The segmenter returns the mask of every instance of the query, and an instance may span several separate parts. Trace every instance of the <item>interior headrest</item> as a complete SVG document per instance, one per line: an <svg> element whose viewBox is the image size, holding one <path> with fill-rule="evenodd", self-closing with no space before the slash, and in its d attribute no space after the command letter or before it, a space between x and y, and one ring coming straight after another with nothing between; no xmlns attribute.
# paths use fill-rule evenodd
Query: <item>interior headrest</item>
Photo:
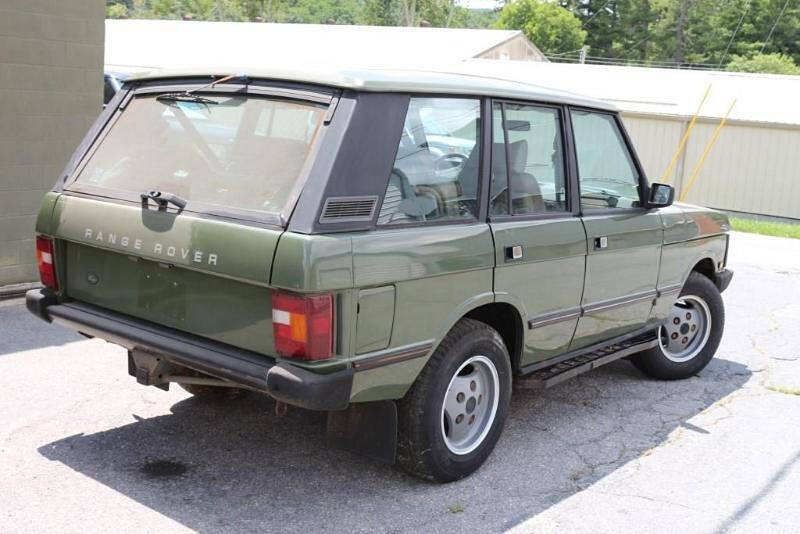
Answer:
<svg viewBox="0 0 800 534"><path fill-rule="evenodd" d="M493 142L492 157L492 162L493 172L503 174L506 172L505 144L501 142Z"/></svg>
<svg viewBox="0 0 800 534"><path fill-rule="evenodd" d="M528 141L523 139L509 144L509 159L512 172L517 173L522 173L526 172L528 151Z"/></svg>

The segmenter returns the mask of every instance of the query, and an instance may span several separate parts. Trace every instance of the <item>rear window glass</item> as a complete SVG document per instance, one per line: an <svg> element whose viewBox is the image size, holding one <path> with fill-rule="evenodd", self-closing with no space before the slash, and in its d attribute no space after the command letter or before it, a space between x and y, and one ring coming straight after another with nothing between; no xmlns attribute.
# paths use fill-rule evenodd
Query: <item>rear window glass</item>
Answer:
<svg viewBox="0 0 800 534"><path fill-rule="evenodd" d="M175 194L189 202L187 209L203 211L203 207L253 211L281 215L296 197L299 178L303 175L327 107L308 103L247 96L213 96L206 97L217 103L167 100L149 96L136 98L130 103L79 173L75 183L138 194L152 190Z"/></svg>

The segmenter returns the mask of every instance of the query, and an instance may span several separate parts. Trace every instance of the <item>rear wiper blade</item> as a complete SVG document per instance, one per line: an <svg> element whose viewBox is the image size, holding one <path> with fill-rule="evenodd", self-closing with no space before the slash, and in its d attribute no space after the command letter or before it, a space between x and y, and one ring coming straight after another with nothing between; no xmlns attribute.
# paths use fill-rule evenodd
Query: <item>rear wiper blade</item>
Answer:
<svg viewBox="0 0 800 534"><path fill-rule="evenodd" d="M218 104L219 102L193 94L195 91L199 91L210 88L217 84L240 78L244 79L246 83L250 83L247 77L241 74L234 74L216 79L209 83L200 87L180 92L165 93L156 97L157 100L178 101L183 101L207 104Z"/></svg>
<svg viewBox="0 0 800 534"><path fill-rule="evenodd" d="M155 190L151 190L140 194L142 201L142 205L145 209L148 206L149 200L153 200L157 204L159 211L166 211L168 204L174 204L180 212L185 208L187 201L177 195L171 193Z"/></svg>
<svg viewBox="0 0 800 534"><path fill-rule="evenodd" d="M167 93L161 94L156 97L156 100L161 101L173 101L190 102L204 104L218 104L219 102L215 100L186 92L174 92L172 93Z"/></svg>

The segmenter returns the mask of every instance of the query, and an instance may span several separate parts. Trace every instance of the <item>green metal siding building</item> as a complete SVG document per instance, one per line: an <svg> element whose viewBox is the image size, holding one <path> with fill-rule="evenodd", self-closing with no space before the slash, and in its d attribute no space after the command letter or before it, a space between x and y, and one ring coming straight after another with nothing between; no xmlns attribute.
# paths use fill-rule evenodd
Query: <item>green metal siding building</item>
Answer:
<svg viewBox="0 0 800 534"><path fill-rule="evenodd" d="M99 0L4 0L0 5L0 288L37 280L33 238L35 217L42 195L51 188L75 147L101 109L103 82L104 1Z"/></svg>

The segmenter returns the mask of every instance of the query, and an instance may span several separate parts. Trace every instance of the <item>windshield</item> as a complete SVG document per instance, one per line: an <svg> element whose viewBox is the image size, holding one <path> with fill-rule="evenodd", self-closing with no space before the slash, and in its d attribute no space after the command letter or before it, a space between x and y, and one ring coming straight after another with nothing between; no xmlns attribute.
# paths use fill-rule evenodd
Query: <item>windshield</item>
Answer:
<svg viewBox="0 0 800 534"><path fill-rule="evenodd" d="M215 95L195 101L146 96L133 99L77 176L76 184L139 194L151 190L174 194L188 201L187 210L204 211L204 207L252 211L280 215L296 197L299 178L303 174L326 111L326 107L309 103L248 96L226 96Z"/></svg>

